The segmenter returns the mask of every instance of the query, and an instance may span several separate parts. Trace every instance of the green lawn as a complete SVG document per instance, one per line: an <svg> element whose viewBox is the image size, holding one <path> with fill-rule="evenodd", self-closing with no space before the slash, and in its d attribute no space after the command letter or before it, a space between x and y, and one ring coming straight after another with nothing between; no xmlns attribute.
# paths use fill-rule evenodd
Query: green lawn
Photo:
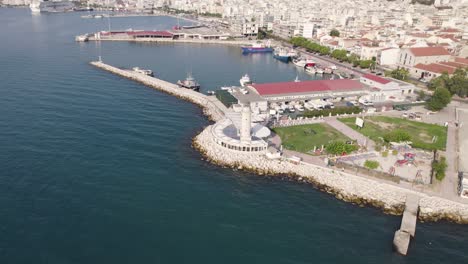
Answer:
<svg viewBox="0 0 468 264"><path fill-rule="evenodd" d="M308 125L304 125L287 127L275 128L272 130L279 135L282 141L283 147L290 150L294 150L299 152L306 153L313 150L314 146L321 147L321 145L325 145L331 141L338 141L336 140L345 141L350 140L350 139L337 130L326 124L310 124Z"/></svg>
<svg viewBox="0 0 468 264"><path fill-rule="evenodd" d="M340 118L339 120L364 135L377 142L382 140L378 138L395 129L401 129L407 131L411 136L413 144L413 147L430 150L434 149L445 150L447 137L447 128L442 126L409 120L400 118L381 116L365 117L364 127L362 129L358 129L355 124L355 118ZM432 140L434 136L437 136L437 140L432 144Z"/></svg>

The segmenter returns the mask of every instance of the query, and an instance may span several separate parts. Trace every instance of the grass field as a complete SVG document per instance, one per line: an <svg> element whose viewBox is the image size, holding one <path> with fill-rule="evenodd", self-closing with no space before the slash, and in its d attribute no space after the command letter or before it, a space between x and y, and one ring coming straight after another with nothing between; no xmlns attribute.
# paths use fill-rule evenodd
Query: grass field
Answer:
<svg viewBox="0 0 468 264"><path fill-rule="evenodd" d="M445 150L447 137L447 128L442 126L414 121L400 118L381 116L375 116L371 117L366 117L363 129L358 129L355 124L355 118L340 118L339 120L364 135L377 142L382 139L378 139L387 133L395 129L401 129L407 131L411 136L413 144L413 147L429 150L436 149ZM434 136L437 136L437 140L432 144L432 140Z"/></svg>
<svg viewBox="0 0 468 264"><path fill-rule="evenodd" d="M279 135L282 141L283 147L290 150L294 150L299 152L306 153L313 150L314 146L321 147L321 145L325 145L331 141L335 141L339 140L344 141L350 140L350 139L337 130L326 124L308 124L310 125L305 125L286 127L277 128L273 129L275 133Z"/></svg>

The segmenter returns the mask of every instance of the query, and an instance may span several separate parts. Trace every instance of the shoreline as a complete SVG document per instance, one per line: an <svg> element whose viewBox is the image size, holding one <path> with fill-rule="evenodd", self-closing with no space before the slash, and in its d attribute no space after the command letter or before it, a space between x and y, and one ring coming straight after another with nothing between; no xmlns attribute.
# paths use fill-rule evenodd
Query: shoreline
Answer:
<svg viewBox="0 0 468 264"><path fill-rule="evenodd" d="M468 224L468 205L419 192L409 190L383 182L378 181L315 165L303 163L296 165L284 160L270 160L264 154L239 152L222 147L214 142L210 132L213 125L209 125L192 138L192 147L198 150L207 161L219 166L239 169L251 172L261 176L265 175L278 177L285 176L296 181L309 183L320 190L331 194L340 200L361 206L372 206L382 210L385 214L402 215L404 210L407 195L412 194L420 197L418 220L425 222L433 222L444 220L460 224ZM99 62L91 62L90 64L104 70L128 79L133 80L155 89L177 97L195 104L202 108L203 114L211 121L215 122L223 118L222 110L204 94L185 89L180 89L177 85L150 77L133 73Z"/></svg>

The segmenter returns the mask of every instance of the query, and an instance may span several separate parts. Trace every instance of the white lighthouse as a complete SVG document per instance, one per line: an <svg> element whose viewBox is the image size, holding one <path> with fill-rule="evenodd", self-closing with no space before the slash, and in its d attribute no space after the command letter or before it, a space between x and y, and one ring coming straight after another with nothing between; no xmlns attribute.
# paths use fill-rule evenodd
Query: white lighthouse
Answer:
<svg viewBox="0 0 468 264"><path fill-rule="evenodd" d="M245 105L242 107L241 118L240 138L241 143L250 143L252 139L251 136L251 112L250 105Z"/></svg>

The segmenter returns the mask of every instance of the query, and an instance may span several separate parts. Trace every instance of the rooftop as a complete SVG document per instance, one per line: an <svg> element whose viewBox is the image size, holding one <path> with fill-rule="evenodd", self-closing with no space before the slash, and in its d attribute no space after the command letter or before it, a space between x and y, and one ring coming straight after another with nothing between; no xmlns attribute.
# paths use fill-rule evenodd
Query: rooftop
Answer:
<svg viewBox="0 0 468 264"><path fill-rule="evenodd" d="M441 47L420 47L418 48L410 48L410 50L416 57L433 56L450 55L450 54L445 48Z"/></svg>
<svg viewBox="0 0 468 264"><path fill-rule="evenodd" d="M361 77L380 83L381 84L386 84L391 82L391 81L381 77L371 74L365 74Z"/></svg>
<svg viewBox="0 0 468 264"><path fill-rule="evenodd" d="M446 72L449 74L453 74L456 68L440 64L432 63L430 64L418 64L413 67L419 69L431 72L436 73L440 73Z"/></svg>
<svg viewBox="0 0 468 264"><path fill-rule="evenodd" d="M265 96L282 94L301 93L327 92L332 91L355 91L364 89L364 85L359 82L355 80L341 79L335 80L318 80L295 82L281 82L275 83L253 84L251 85L260 95Z"/></svg>

